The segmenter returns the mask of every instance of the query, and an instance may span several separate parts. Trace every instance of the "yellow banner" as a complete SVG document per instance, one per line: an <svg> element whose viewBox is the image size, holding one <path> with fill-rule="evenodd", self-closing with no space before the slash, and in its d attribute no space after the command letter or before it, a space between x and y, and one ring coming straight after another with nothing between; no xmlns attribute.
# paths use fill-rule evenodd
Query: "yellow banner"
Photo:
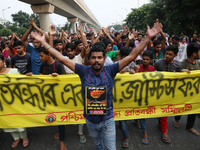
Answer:
<svg viewBox="0 0 200 150"><path fill-rule="evenodd" d="M22 75L6 75L0 74L0 128L13 128L26 127L43 126L67 124L76 124L85 123L85 120L83 116L83 102L81 90L81 84L78 75L60 75L56 77L53 77L49 75L37 75L30 77ZM123 74L117 74L113 88L113 99L115 120L121 120L145 118L150 118L166 116L171 116L189 114L195 114L200 113L200 71L194 71L190 74L184 73L150 72L151 73L139 73L131 75L127 73Z"/></svg>

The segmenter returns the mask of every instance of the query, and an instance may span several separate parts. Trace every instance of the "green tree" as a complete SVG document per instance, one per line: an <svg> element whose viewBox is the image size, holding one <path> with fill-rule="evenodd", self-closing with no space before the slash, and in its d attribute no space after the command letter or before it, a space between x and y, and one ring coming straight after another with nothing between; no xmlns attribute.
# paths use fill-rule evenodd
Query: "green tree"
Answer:
<svg viewBox="0 0 200 150"><path fill-rule="evenodd" d="M39 16L37 14L33 14L29 15L28 13L22 11L18 11L20 12L11 15L13 18L13 22L16 23L18 27L23 27L27 29L28 29L30 25L29 22L32 18L33 19L36 21L36 25L39 26Z"/></svg>
<svg viewBox="0 0 200 150"><path fill-rule="evenodd" d="M60 29L65 31L67 31L65 30L70 31L70 29L72 26L72 24L70 22L66 22L65 26Z"/></svg>
<svg viewBox="0 0 200 150"><path fill-rule="evenodd" d="M111 25L110 28L112 28L112 27L116 30L123 30L123 26L119 24L114 24L116 25Z"/></svg>
<svg viewBox="0 0 200 150"><path fill-rule="evenodd" d="M12 31L9 29L4 28L0 30L0 36L8 36L12 34Z"/></svg>
<svg viewBox="0 0 200 150"><path fill-rule="evenodd" d="M158 18L163 25L164 27L164 31L167 32L172 35L173 34L180 34L180 32L185 31L189 34L192 34L195 30L200 31L200 16L199 18L200 11L199 7L200 5L200 1L198 0L194 0L190 1L186 0L176 0L178 1L170 0L151 0L151 3L147 4L144 5L137 9L132 9L132 11L127 17L125 20L130 29L134 28L137 30L146 31L146 25L153 26L153 24L157 18Z"/></svg>

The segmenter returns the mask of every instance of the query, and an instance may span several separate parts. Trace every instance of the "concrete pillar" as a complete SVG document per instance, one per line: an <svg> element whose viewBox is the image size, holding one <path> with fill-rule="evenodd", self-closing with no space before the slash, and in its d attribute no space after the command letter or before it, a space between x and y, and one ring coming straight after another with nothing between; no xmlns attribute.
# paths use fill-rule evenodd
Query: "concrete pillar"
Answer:
<svg viewBox="0 0 200 150"><path fill-rule="evenodd" d="M76 23L78 20L79 19L75 17L73 18L69 18L68 16L67 20L68 18L68 21L72 23L72 29L75 34L77 31L76 27Z"/></svg>
<svg viewBox="0 0 200 150"><path fill-rule="evenodd" d="M49 16L49 14L53 13L55 8L53 5L49 4L46 4L42 5L31 5L31 7L34 13L35 13L39 14L40 24L40 28L44 30L46 32L50 31L49 30L49 28L51 24Z"/></svg>
<svg viewBox="0 0 200 150"><path fill-rule="evenodd" d="M86 31L86 27L87 23L86 22L82 22L82 28L85 33Z"/></svg>

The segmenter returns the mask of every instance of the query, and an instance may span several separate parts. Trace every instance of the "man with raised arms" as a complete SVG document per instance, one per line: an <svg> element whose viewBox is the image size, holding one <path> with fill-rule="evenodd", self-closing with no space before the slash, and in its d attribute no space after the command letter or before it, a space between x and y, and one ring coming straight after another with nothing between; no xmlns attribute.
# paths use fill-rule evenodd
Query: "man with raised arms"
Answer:
<svg viewBox="0 0 200 150"><path fill-rule="evenodd" d="M100 93L103 95L102 90L105 91L107 96L103 97L103 99L99 99L99 102L103 105L102 103L106 101L105 106L106 104L106 109L101 111L95 111L95 107L93 111L87 111L88 109L84 104L84 116L86 119L86 124L90 135L93 139L95 146L97 150L103 150L105 145L105 150L116 150L116 135L114 117L113 113L112 92L113 85L116 74L135 59L143 50L145 46L149 43L150 39L158 33L162 31L162 24L157 21L152 29L148 27L147 31L147 35L141 44L137 47L126 57L119 62L108 66L103 66L105 61L105 49L101 46L93 46L90 51L88 56L89 60L91 66L86 66L79 64L75 63L69 59L65 58L63 55L53 48L47 43L45 39L45 35L42 36L35 32L32 32L31 35L43 45L47 49L49 53L53 56L59 61L68 67L77 74L78 74L81 80L82 86L82 95L85 103L87 103L92 96L93 95L85 94L88 91L92 92L92 89L95 89L95 92ZM97 97L94 102L98 101ZM95 95L96 96L99 94Z"/></svg>

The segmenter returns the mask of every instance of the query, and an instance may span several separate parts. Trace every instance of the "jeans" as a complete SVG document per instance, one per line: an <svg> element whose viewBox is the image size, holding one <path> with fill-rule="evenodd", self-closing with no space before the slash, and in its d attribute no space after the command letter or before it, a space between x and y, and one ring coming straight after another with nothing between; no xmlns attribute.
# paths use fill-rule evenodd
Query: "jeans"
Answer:
<svg viewBox="0 0 200 150"><path fill-rule="evenodd" d="M116 150L116 134L114 118L111 118L105 121L102 121L98 123L93 123L86 119L86 123L89 133L92 138L96 148L96 150L104 150L104 143L105 145L105 150Z"/></svg>
<svg viewBox="0 0 200 150"><path fill-rule="evenodd" d="M65 125L60 125L58 126L59 132L59 139L60 141L64 141L65 137Z"/></svg>
<svg viewBox="0 0 200 150"><path fill-rule="evenodd" d="M127 124L125 120L123 121L118 122L121 124L121 127L124 138L125 139L129 137L128 132Z"/></svg>
<svg viewBox="0 0 200 150"><path fill-rule="evenodd" d="M143 133L144 132L148 131L147 130L145 119L139 119Z"/></svg>

